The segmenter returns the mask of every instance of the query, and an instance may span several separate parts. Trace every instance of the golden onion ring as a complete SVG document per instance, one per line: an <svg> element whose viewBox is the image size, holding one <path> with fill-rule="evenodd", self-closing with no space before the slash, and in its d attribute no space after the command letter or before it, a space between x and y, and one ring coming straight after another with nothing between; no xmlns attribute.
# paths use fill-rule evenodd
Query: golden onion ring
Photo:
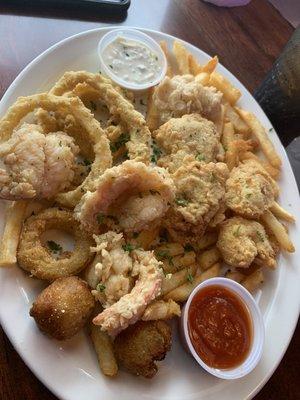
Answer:
<svg viewBox="0 0 300 400"><path fill-rule="evenodd" d="M79 71L75 72L71 71L65 73L49 92L58 96L77 96L81 98L87 95L95 97L96 92L98 95L98 99L104 102L112 115L118 117L121 123L125 125L129 131L130 139L126 144L128 151L129 158L136 161L140 161L148 164L150 161L151 134L144 118L124 96L112 85L111 81L99 74L95 74L84 71Z"/></svg>
<svg viewBox="0 0 300 400"><path fill-rule="evenodd" d="M67 210L61 210L57 208L49 208L36 215L30 217L25 221L21 235L17 255L17 260L21 268L27 271L32 275L40 279L51 281L61 277L71 276L78 273L87 266L91 259L90 247L94 244L91 238L82 229L79 223L75 220L71 211ZM69 257L55 259L47 248L41 243L41 237L44 232L51 229L59 229L72 235L75 240L75 247Z"/></svg>
<svg viewBox="0 0 300 400"><path fill-rule="evenodd" d="M74 190L57 195L56 200L61 204L67 207L74 207L80 200L83 194L87 190L95 190L94 180L113 164L108 140L98 121L94 118L92 114L77 97L70 98L57 96L45 93L25 97L19 97L15 103L10 107L0 122L0 142L8 140L11 136L13 131L18 125L24 117L39 107L49 112L59 110L60 113L66 117L70 115L79 123L84 133L84 141L92 143L95 156L94 162L91 167L91 171L81 185Z"/></svg>

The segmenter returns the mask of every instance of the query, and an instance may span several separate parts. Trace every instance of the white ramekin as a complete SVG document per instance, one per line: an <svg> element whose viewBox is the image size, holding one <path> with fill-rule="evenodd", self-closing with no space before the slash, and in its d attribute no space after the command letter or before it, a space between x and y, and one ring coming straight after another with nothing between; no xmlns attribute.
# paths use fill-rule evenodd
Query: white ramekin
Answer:
<svg viewBox="0 0 300 400"><path fill-rule="evenodd" d="M125 88L132 90L144 90L156 85L163 79L166 73L167 69L167 61L163 51L158 43L149 36L136 29L122 28L118 28L110 31L101 38L98 45L98 55L99 55L101 71L117 84ZM147 83L140 84L130 83L125 81L117 76L113 72L104 62L102 55L103 50L118 36L124 37L128 39L135 40L145 43L158 57L159 62L161 66L161 70L157 75L156 79L151 82Z"/></svg>
<svg viewBox="0 0 300 400"><path fill-rule="evenodd" d="M206 280L197 286L192 292L183 308L180 323L181 337L184 345L189 351L202 368L211 374L219 378L226 379L235 379L240 378L250 373L257 365L261 358L264 344L265 334L265 329L262 315L252 295L240 284L232 280L225 278L218 277ZM252 344L248 355L244 362L238 366L230 369L223 369L213 368L207 365L199 356L195 350L189 336L188 327L188 314L190 305L195 295L205 287L217 285L227 288L239 296L249 310L252 321Z"/></svg>

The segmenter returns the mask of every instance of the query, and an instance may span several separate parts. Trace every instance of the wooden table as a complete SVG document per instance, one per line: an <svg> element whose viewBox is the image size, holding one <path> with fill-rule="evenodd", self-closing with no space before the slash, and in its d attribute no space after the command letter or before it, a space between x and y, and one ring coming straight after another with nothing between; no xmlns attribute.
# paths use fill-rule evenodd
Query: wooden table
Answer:
<svg viewBox="0 0 300 400"><path fill-rule="evenodd" d="M99 16L83 16L79 11L65 12L61 10L44 10L40 12L30 10L14 9L10 6L0 6L0 98L16 76L33 58L53 44L66 37L85 30L99 27L104 22L108 24L121 24L156 29L179 37L192 43L211 55L218 54L221 62L227 68L252 92L260 83L293 32L291 25L265 0L253 0L248 6L231 9L218 8L197 0L132 0L127 18L119 21ZM55 398L33 375L13 349L5 334L1 330L0 341L0 399L5 400L54 400ZM294 400L300 397L298 378L300 351L300 332L299 326L283 360L271 379L256 397L257 400Z"/></svg>

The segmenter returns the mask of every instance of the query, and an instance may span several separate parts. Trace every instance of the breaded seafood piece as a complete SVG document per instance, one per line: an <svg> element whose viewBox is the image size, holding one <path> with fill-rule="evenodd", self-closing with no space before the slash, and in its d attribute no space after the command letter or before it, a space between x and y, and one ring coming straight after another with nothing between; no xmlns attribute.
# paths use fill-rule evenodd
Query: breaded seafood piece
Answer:
<svg viewBox="0 0 300 400"><path fill-rule="evenodd" d="M273 203L278 194L278 186L274 180L270 176L263 167L253 160L247 160L232 170L226 184L226 206L236 213L242 216L255 219L260 217Z"/></svg>
<svg viewBox="0 0 300 400"><path fill-rule="evenodd" d="M75 276L61 278L56 280L40 293L31 307L30 314L35 320L40 330L51 337L60 340L69 339L82 329L91 315L95 305L95 302L86 282Z"/></svg>
<svg viewBox="0 0 300 400"><path fill-rule="evenodd" d="M85 277L90 286L94 289L99 288L99 290L93 290L92 292L95 297L102 305L105 308L109 307L126 294L130 292L132 288L133 279L131 276L133 265L133 259L130 255L130 252L125 250L126 248L126 243L122 233L118 233L110 231L100 235L93 235L97 246L91 247L91 251L96 253L94 261L85 271Z"/></svg>
<svg viewBox="0 0 300 400"><path fill-rule="evenodd" d="M128 160L120 165L109 169L98 179L96 192L87 192L83 197L81 201L75 209L75 216L87 230L98 234L100 224L105 224L111 228L124 230L125 232L136 231L135 232L152 227L163 217L174 197L175 188L171 178L166 170L158 167L146 166L144 163Z"/></svg>
<svg viewBox="0 0 300 400"><path fill-rule="evenodd" d="M135 325L131 326L120 334L116 339L114 344L116 356L121 366L128 370L131 373L135 375L140 375L147 378L153 378L158 371L158 367L155 361L160 361L164 359L167 353L171 348L172 337L171 333L171 329L168 324L163 321L138 321Z"/></svg>
<svg viewBox="0 0 300 400"><path fill-rule="evenodd" d="M102 330L107 332L110 336L114 337L120 332L139 320L143 314L148 304L149 304L160 295L163 275L160 265L163 264L157 260L152 251L136 250L129 251L133 261L131 276L138 277L131 292L123 296L115 303L106 309L93 319L93 323L96 325L100 325Z"/></svg>
<svg viewBox="0 0 300 400"><path fill-rule="evenodd" d="M71 184L74 177L74 171L76 166L75 159L80 149L74 144L74 139L62 132L55 132L44 135L41 129L38 125L25 123L14 131L10 139L0 145L0 156L3 160L4 168L0 168L0 198L12 200L38 198L50 198L67 189Z"/></svg>
<svg viewBox="0 0 300 400"><path fill-rule="evenodd" d="M258 261L260 265L264 265L274 269L276 262L275 257L276 255L268 236L264 228L260 223L239 217L233 217L221 224L217 246L221 253L224 261L229 265L236 267L247 268L251 265L253 261Z"/></svg>
<svg viewBox="0 0 300 400"><path fill-rule="evenodd" d="M221 111L221 107L222 93L211 87L204 87L193 75L177 75L171 78L166 76L161 83L157 86L155 88L153 96L153 102L160 116L160 125L174 117L177 118L187 114L197 113L213 121L217 120Z"/></svg>
<svg viewBox="0 0 300 400"><path fill-rule="evenodd" d="M214 123L202 117L198 114L185 115L180 118L172 118L157 130L153 132L153 136L157 144L163 152L163 156L158 161L158 165L167 169L171 172L174 172L187 161L202 161L206 163L220 161L222 160L222 153L221 146L217 132Z"/></svg>
<svg viewBox="0 0 300 400"><path fill-rule="evenodd" d="M172 175L176 188L176 195L174 203L168 212L163 222L165 226L168 230L173 240L184 244L191 243L196 243L198 239L202 237L209 223L217 216L218 223L224 218L224 214L218 211L224 210L225 190L225 183L229 172L225 163L204 163L195 161L187 165L181 167Z"/></svg>

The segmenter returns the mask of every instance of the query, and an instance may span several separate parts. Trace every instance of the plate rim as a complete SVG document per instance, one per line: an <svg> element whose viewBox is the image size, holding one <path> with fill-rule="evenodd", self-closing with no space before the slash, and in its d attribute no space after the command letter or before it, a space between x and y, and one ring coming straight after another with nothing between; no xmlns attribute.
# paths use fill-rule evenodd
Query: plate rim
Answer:
<svg viewBox="0 0 300 400"><path fill-rule="evenodd" d="M93 33L97 32L113 30L122 27L136 29L146 33L162 34L172 40L177 40L195 49L196 52L200 52L206 56L210 55L196 46L188 42L170 34L156 30L127 25L119 24L113 26L109 25L82 31L67 37L55 43L43 51L32 60L23 68L5 91L0 101L0 104L4 102L9 98L11 93L21 80L26 77L26 75L32 67L47 55L77 38L87 36ZM58 391L55 386L51 386L35 366L31 363L29 358L25 355L23 353L20 345L13 340L11 336L7 331L0 311L0 321L2 328L9 339L10 342L26 365L33 373L47 388L51 392L60 400L65 400ZM285 344L277 361L267 374L259 382L247 396L247 399L252 399L264 386L269 380L282 360L293 337L298 321L300 313L300 301L298 301L298 316L294 321L293 327L285 339ZM237 80L242 87L245 94L249 97L253 99L271 126L273 126L264 111L254 97L241 81L224 66L220 64L227 72L232 80ZM293 181L293 186L297 186L297 185L293 170L288 159L288 161L290 170ZM286 155L286 152L275 129L274 131L280 142L280 146ZM298 197L298 202L300 206L300 197Z"/></svg>

